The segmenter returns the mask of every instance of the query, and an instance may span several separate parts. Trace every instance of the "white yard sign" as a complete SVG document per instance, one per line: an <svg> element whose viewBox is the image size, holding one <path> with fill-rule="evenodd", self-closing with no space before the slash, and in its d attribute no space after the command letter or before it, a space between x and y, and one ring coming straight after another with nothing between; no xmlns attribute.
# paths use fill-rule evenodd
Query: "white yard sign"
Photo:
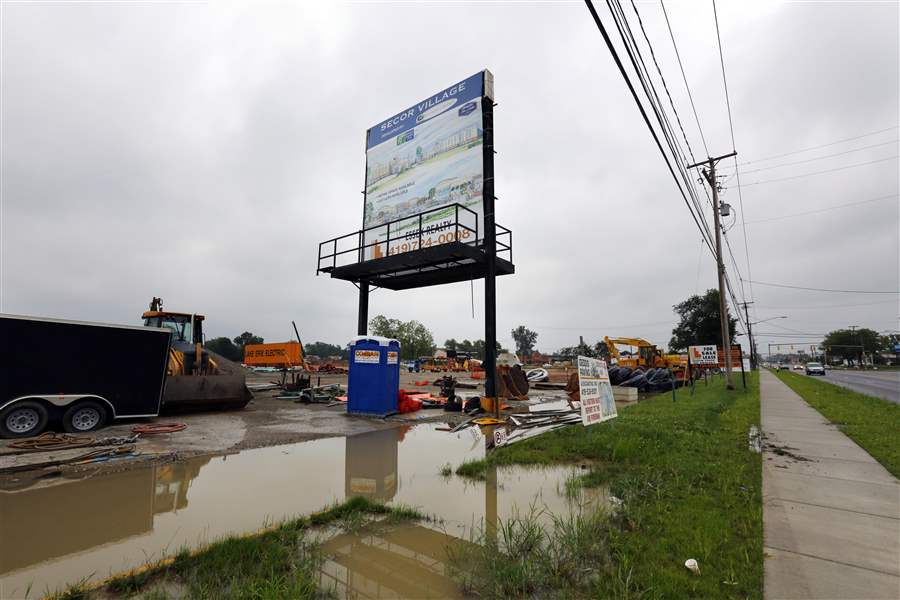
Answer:
<svg viewBox="0 0 900 600"><path fill-rule="evenodd" d="M689 346L689 360L692 365L718 365L719 361L718 356L717 346L713 345L705 345L701 346Z"/></svg>
<svg viewBox="0 0 900 600"><path fill-rule="evenodd" d="M587 357L577 356L582 421L584 426L590 425L611 419L617 416L617 411L605 361Z"/></svg>

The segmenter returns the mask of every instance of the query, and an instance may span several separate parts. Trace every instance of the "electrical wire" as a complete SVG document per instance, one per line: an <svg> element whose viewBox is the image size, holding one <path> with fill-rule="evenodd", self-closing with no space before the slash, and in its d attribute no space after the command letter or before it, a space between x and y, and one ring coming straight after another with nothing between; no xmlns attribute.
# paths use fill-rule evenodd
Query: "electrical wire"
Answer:
<svg viewBox="0 0 900 600"><path fill-rule="evenodd" d="M767 222L800 216L830 211L859 205L898 197L898 193L875 198L839 205L797 213L790 214L755 220L745 222L748 224L753 224Z"/></svg>
<svg viewBox="0 0 900 600"><path fill-rule="evenodd" d="M663 0L659 0L662 9L673 46L682 76L687 92L698 129L704 148L706 155L709 155L707 144L705 139L691 92L690 88L687 81L684 68L680 56L671 25L664 5Z"/></svg>
<svg viewBox="0 0 900 600"><path fill-rule="evenodd" d="M745 186L751 186L789 180L824 174L858 167L883 162L890 160L900 158L900 154L879 159L830 169L809 173L761 181L745 184Z"/></svg>
<svg viewBox="0 0 900 600"><path fill-rule="evenodd" d="M691 206L686 194L681 185L668 157L665 152L657 134L653 127L632 83L616 50L591 0L585 0L588 9L603 38L605 43L627 86L662 156L691 215L702 235L707 233L701 225ZM705 241L714 257L716 254L708 238Z"/></svg>
<svg viewBox="0 0 900 600"><path fill-rule="evenodd" d="M900 294L900 291L883 291L861 290L835 289L816 288L766 282L756 281L752 281L752 283L765 286L813 291L825 292L844 293L877 294Z"/></svg>
<svg viewBox="0 0 900 600"><path fill-rule="evenodd" d="M696 161L691 147L681 122L680 116L675 106L664 77L656 57L654 50L644 27L644 25L634 0L630 0L634 12L638 20L639 25L647 45L650 50L651 56L669 101L671 107L674 114L683 138L690 154L692 163Z"/></svg>
<svg viewBox="0 0 900 600"><path fill-rule="evenodd" d="M897 300L891 300L889 301L885 301L870 303L848 304L836 304L828 305L806 306L773 307L769 306L761 307L765 310L808 310L823 309L840 308L863 307L891 304L897 305Z"/></svg>
<svg viewBox="0 0 900 600"><path fill-rule="evenodd" d="M891 141L871 145L832 154L791 162L748 170L741 170L740 174L748 174L778 168L802 164L839 156L864 150L899 143L900 139L896 139Z"/></svg>
<svg viewBox="0 0 900 600"><path fill-rule="evenodd" d="M900 126L894 126L883 129L860 135L806 148L761 158L738 163L738 166L742 166L788 156L826 147L875 135L889 131L900 129Z"/></svg>
<svg viewBox="0 0 900 600"><path fill-rule="evenodd" d="M749 247L749 240L746 227L746 213L744 209L742 194L742 187L740 179L740 173L737 166L736 147L730 97L728 89L720 31L715 0L712 0L714 17L723 83L725 94L730 133L734 155L733 159L735 166L735 174L739 200L739 206L741 214L742 229L748 278L752 278L751 265ZM752 285L750 283L750 297L751 303L754 299L754 295Z"/></svg>

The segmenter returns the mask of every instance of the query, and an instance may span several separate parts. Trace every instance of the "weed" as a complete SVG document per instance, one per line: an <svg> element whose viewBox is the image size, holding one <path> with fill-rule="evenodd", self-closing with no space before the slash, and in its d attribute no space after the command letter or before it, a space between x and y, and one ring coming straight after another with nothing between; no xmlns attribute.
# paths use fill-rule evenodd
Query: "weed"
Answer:
<svg viewBox="0 0 900 600"><path fill-rule="evenodd" d="M746 436L750 425L759 423L758 377L747 375L748 390L726 391L723 380L715 379L707 386L678 390L675 403L669 395L653 397L626 410L616 419L589 427L568 427L491 452L484 460L464 463L455 471L462 476L483 478L490 467L513 464L590 463L587 474L574 476L564 483L566 493L576 497L579 487L608 485L611 493L620 499L615 513L598 516L580 514L581 523L554 519L541 550L548 558L506 561L457 561L460 581L467 591L493 597L501 595L545 595L556 589L564 596L592 595L599 597L726 597L759 598L762 594L762 562L761 457L748 449ZM572 567L575 549L595 557L581 562L592 570L581 574ZM697 558L704 570L704 578L693 577L682 565L687 558Z"/></svg>
<svg viewBox="0 0 900 600"><path fill-rule="evenodd" d="M440 474L444 477L449 477L452 475L453 471L452 465L450 463L446 463L441 467L440 472Z"/></svg>

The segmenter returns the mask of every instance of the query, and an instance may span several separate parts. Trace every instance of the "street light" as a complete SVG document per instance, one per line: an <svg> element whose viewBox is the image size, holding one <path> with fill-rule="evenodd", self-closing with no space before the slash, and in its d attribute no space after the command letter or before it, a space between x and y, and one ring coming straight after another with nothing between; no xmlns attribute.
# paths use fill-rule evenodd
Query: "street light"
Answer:
<svg viewBox="0 0 900 600"><path fill-rule="evenodd" d="M751 366L756 369L756 354L754 341L752 333L752 325L754 325L772 320L788 318L788 317L783 315L769 318L754 322L748 322L748 337L750 345L751 355ZM769 356L771 359L771 353L769 350Z"/></svg>
<svg viewBox="0 0 900 600"><path fill-rule="evenodd" d="M775 316L777 317L772 317L767 319L759 320L761 321L752 322L751 325L755 325L761 323L777 319L782 319L789 318L786 316Z"/></svg>

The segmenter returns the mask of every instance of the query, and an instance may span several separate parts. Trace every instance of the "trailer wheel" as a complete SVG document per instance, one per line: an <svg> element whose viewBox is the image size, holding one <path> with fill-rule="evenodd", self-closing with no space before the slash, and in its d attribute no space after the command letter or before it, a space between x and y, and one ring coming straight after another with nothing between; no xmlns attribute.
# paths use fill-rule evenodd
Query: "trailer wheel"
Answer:
<svg viewBox="0 0 900 600"><path fill-rule="evenodd" d="M46 407L42 404L36 401L25 400L14 404L0 413L0 435L9 438L17 438L34 436L43 431L47 425L49 416Z"/></svg>
<svg viewBox="0 0 900 600"><path fill-rule="evenodd" d="M63 415L62 420L63 429L69 433L81 433L95 430L103 426L106 420L106 409L96 401L88 400L75 403L67 409Z"/></svg>

